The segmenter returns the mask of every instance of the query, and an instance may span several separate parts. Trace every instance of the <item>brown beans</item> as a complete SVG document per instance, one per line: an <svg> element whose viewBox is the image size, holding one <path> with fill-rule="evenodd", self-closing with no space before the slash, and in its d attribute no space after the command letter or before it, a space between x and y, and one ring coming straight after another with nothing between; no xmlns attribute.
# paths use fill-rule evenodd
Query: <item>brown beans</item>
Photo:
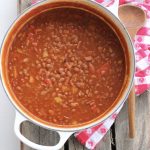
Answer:
<svg viewBox="0 0 150 150"><path fill-rule="evenodd" d="M112 93L110 93L110 97L113 97L115 95Z"/></svg>
<svg viewBox="0 0 150 150"><path fill-rule="evenodd" d="M42 64L43 67L46 67L46 63L44 61Z"/></svg>
<svg viewBox="0 0 150 150"><path fill-rule="evenodd" d="M22 88L19 86L17 86L16 89L20 91L22 91Z"/></svg>
<svg viewBox="0 0 150 150"><path fill-rule="evenodd" d="M39 44L37 42L33 42L32 44L33 46L37 46Z"/></svg>
<svg viewBox="0 0 150 150"><path fill-rule="evenodd" d="M23 61L25 63L29 62L29 58L24 58Z"/></svg>
<svg viewBox="0 0 150 150"><path fill-rule="evenodd" d="M122 60L119 60L118 63L119 65L122 64Z"/></svg>
<svg viewBox="0 0 150 150"><path fill-rule="evenodd" d="M80 69L76 67L75 66L74 71L79 72L80 70Z"/></svg>
<svg viewBox="0 0 150 150"><path fill-rule="evenodd" d="M64 108L68 108L69 107L65 104L62 104L63 109Z"/></svg>
<svg viewBox="0 0 150 150"><path fill-rule="evenodd" d="M34 83L35 80L34 79L31 75L29 78L29 82L32 83Z"/></svg>
<svg viewBox="0 0 150 150"><path fill-rule="evenodd" d="M47 63L51 63L51 59L47 59Z"/></svg>
<svg viewBox="0 0 150 150"><path fill-rule="evenodd" d="M59 72L60 74L64 72L64 69L63 68L59 68Z"/></svg>
<svg viewBox="0 0 150 150"><path fill-rule="evenodd" d="M63 84L60 82L59 84L58 82L58 87L61 88Z"/></svg>
<svg viewBox="0 0 150 150"><path fill-rule="evenodd" d="M80 97L84 96L84 93L81 91L79 91L78 96Z"/></svg>
<svg viewBox="0 0 150 150"><path fill-rule="evenodd" d="M44 90L40 92L40 95L45 95L49 92L45 90Z"/></svg>
<svg viewBox="0 0 150 150"><path fill-rule="evenodd" d="M58 79L60 79L61 76L58 74L57 74L54 76Z"/></svg>
<svg viewBox="0 0 150 150"><path fill-rule="evenodd" d="M110 54L111 53L113 52L113 51L111 47L109 49Z"/></svg>
<svg viewBox="0 0 150 150"><path fill-rule="evenodd" d="M27 76L29 75L28 70L29 69L25 68L23 70L24 75ZM17 73L17 72L16 71L16 73Z"/></svg>
<svg viewBox="0 0 150 150"><path fill-rule="evenodd" d="M60 78L59 82L64 82L65 80L65 78Z"/></svg>
<svg viewBox="0 0 150 150"><path fill-rule="evenodd" d="M37 68L41 68L41 64L37 64Z"/></svg>
<svg viewBox="0 0 150 150"><path fill-rule="evenodd" d="M50 64L46 64L46 66L47 68L51 68L53 66Z"/></svg>
<svg viewBox="0 0 150 150"><path fill-rule="evenodd" d="M75 107L79 105L78 103L71 103L70 105L73 107Z"/></svg>
<svg viewBox="0 0 150 150"><path fill-rule="evenodd" d="M20 103L32 114L49 123L53 123L59 125L75 125L88 122L102 114L108 107L112 105L123 84L125 69L125 61L123 49L122 49L118 39L114 33L105 23L95 16L82 10L63 8L65 9L57 9L40 14L37 17L30 20L25 25L17 34L16 39L12 43L8 52L8 79L15 95Z"/></svg>
<svg viewBox="0 0 150 150"><path fill-rule="evenodd" d="M77 49L79 49L81 47L82 41L79 41L77 45Z"/></svg>
<svg viewBox="0 0 150 150"><path fill-rule="evenodd" d="M38 60L35 61L36 64L40 64L40 61Z"/></svg>
<svg viewBox="0 0 150 150"><path fill-rule="evenodd" d="M84 83L82 82L77 82L76 85L78 88L83 88L84 87Z"/></svg>
<svg viewBox="0 0 150 150"><path fill-rule="evenodd" d="M76 109L71 109L72 112L76 112Z"/></svg>
<svg viewBox="0 0 150 150"><path fill-rule="evenodd" d="M88 65L86 64L82 64L83 68L86 69L88 68Z"/></svg>
<svg viewBox="0 0 150 150"><path fill-rule="evenodd" d="M94 65L90 63L89 64L89 71L94 74L96 70L95 69Z"/></svg>
<svg viewBox="0 0 150 150"><path fill-rule="evenodd" d="M50 115L54 115L54 111L50 109L49 108L48 112Z"/></svg>
<svg viewBox="0 0 150 150"><path fill-rule="evenodd" d="M17 78L18 75L16 67L14 65L13 70L13 74L14 78Z"/></svg>
<svg viewBox="0 0 150 150"><path fill-rule="evenodd" d="M92 61L93 57L92 59L92 56L88 56L84 58L86 61Z"/></svg>
<svg viewBox="0 0 150 150"><path fill-rule="evenodd" d="M54 77L51 77L51 80L54 84L56 80Z"/></svg>
<svg viewBox="0 0 150 150"><path fill-rule="evenodd" d="M73 94L77 94L78 90L78 88L74 86L72 88L72 92Z"/></svg>
<svg viewBox="0 0 150 150"><path fill-rule="evenodd" d="M99 94L99 91L94 91L94 94Z"/></svg>
<svg viewBox="0 0 150 150"><path fill-rule="evenodd" d="M69 71L67 71L67 74L70 78L72 75L73 74Z"/></svg>

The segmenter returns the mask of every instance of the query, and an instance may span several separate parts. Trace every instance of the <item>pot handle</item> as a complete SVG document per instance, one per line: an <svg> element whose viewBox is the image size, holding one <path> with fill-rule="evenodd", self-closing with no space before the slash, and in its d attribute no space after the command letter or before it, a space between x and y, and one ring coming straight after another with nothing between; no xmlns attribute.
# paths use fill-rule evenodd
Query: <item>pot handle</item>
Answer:
<svg viewBox="0 0 150 150"><path fill-rule="evenodd" d="M20 113L16 111L16 116L15 120L14 129L15 133L20 140L25 144L34 149L41 150L56 150L61 149L70 136L74 133L72 132L63 132L57 131L58 135L59 133L60 138L59 142L57 142L59 143L53 146L45 146L37 144L31 141L22 135L20 131L20 127L21 123L24 123L22 122L29 120L27 119L20 114Z"/></svg>

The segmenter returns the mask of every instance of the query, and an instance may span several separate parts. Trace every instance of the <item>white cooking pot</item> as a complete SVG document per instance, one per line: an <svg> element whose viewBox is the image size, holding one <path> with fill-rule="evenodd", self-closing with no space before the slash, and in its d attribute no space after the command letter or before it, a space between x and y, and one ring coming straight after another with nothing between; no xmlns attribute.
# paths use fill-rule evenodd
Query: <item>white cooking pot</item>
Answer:
<svg viewBox="0 0 150 150"><path fill-rule="evenodd" d="M127 98L130 92L132 86L135 66L134 52L131 40L125 28L117 17L110 11L96 3L89 0L46 0L35 5L31 7L21 14L14 22L8 31L3 42L1 50L1 76L3 85L6 92L11 102L15 106L16 112L16 117L14 129L16 134L21 141L27 145L35 149L42 150L57 150L61 148L69 137L74 133L87 128L93 127L102 122L115 112ZM126 71L125 80L121 90L117 98L113 104L102 114L97 118L89 122L78 125L68 126L56 126L46 123L38 118L37 118L32 114L26 110L21 105L13 95L13 94L8 83L7 76L6 71L7 73L7 60L6 60L9 48L9 46L17 32L27 21L40 13L44 11L60 7L73 7L84 10L88 11L104 19L109 26L115 31L120 40L123 47L126 61ZM34 143L29 140L21 134L20 129L20 124L25 121L28 120L40 126L48 129L57 131L60 137L58 144L54 146L45 146ZM116 10L114 7L110 7L111 11ZM117 0L115 4L117 7Z"/></svg>

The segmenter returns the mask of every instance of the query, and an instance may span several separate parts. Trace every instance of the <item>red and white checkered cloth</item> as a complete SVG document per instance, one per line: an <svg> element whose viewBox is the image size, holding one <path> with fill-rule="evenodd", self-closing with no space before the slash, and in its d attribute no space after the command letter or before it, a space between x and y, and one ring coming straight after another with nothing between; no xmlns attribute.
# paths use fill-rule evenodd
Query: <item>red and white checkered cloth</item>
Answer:
<svg viewBox="0 0 150 150"><path fill-rule="evenodd" d="M136 63L135 82L135 89L136 95L139 95L150 88L150 0L120 0L120 5L126 3L131 3L134 5L138 6L144 10L147 16L147 20L145 24L138 32L134 40L135 51ZM122 107L122 105L117 111L106 120L102 123L97 126L85 130L75 134L75 136L86 148L90 149L94 149L95 147L101 140L110 128L114 122L116 118ZM93 0L91 1L95 1L104 6L107 7L111 6L115 1L116 0ZM32 0L32 4L33 4L40 1L41 0Z"/></svg>

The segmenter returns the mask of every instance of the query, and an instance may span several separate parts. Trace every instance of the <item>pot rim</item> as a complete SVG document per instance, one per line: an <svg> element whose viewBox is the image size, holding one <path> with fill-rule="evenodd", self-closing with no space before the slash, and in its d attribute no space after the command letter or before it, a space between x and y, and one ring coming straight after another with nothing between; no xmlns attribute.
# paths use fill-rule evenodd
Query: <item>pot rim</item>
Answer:
<svg viewBox="0 0 150 150"><path fill-rule="evenodd" d="M52 1L46 0L47 1L42 1L37 3L37 4L32 5L24 11L16 18L7 31L4 38L2 42L1 49L1 54L0 58L1 62L0 67L2 83L4 90L9 100L13 105L17 111L30 121L34 123L39 126L49 129L57 131L71 132L75 132L88 128L95 126L101 123L107 119L115 112L116 112L126 100L130 92L131 88L133 84L134 75L135 67L134 49L132 44L131 39L126 29L117 17L111 12L106 8L92 1L88 0L83 0L77 3L81 3L88 6L91 5L95 7L93 8L97 8L97 10L102 11L110 18L111 17L115 26L123 32L122 35L124 38L126 42L128 47L128 52L130 48L130 53L132 57L131 62L130 61L131 68L129 80L127 84L127 88L125 90L122 94L120 99L111 109L107 110L103 116L103 117L89 123L88 122L84 125L70 126L72 127L65 126L49 125L44 123L40 121L36 118L32 116L28 113L24 112L22 108L19 106L18 105L12 97L9 92L8 87L5 82L5 79L3 73L3 65L2 60L5 59L1 56L3 56L5 42L6 42L10 32L15 26L16 23L25 15L29 13L33 10L45 4L52 3L54 2L57 3L66 1L69 2L69 0L61 0L63 1L57 0L50 0ZM73 0L70 2L76 3L77 1L78 0ZM118 24L119 26L116 25Z"/></svg>

